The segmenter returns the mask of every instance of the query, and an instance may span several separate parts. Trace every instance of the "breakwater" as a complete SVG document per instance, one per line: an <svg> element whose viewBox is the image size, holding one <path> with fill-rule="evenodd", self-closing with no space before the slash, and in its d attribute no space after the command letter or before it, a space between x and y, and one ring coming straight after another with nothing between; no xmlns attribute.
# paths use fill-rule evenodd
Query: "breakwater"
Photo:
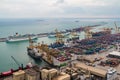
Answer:
<svg viewBox="0 0 120 80"><path fill-rule="evenodd" d="M74 31L75 32L79 32L84 31L86 27L93 28L93 27L102 26L100 25L93 25L89 26L86 26L77 28L69 29L68 29L64 31L60 31L60 33L65 33ZM52 34L57 34L55 32L51 32L51 33L45 33L35 34L39 37L37 38L45 37L52 33ZM8 38L0 38L0 42L5 42L7 39Z"/></svg>

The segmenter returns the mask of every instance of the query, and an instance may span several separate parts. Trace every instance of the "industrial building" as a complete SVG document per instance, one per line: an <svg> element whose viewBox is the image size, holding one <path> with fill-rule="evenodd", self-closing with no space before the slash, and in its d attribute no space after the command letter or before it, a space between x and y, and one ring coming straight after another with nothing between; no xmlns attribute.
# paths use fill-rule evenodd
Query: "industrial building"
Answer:
<svg viewBox="0 0 120 80"><path fill-rule="evenodd" d="M116 51L111 51L113 52L110 52L108 56L114 58L119 58L120 60L120 52Z"/></svg>
<svg viewBox="0 0 120 80"><path fill-rule="evenodd" d="M14 72L13 75L13 80L25 80L25 72L22 70L17 71L19 72Z"/></svg>
<svg viewBox="0 0 120 80"><path fill-rule="evenodd" d="M117 71L116 70L112 68L108 69L108 71L106 70L101 69L90 66L88 66L82 63L77 63L79 64L75 64L75 67L82 70L90 72L89 76L90 75L98 76L97 77L97 79L102 80L116 80L117 76Z"/></svg>
<svg viewBox="0 0 120 80"><path fill-rule="evenodd" d="M36 70L31 69L27 69L26 71L25 69L25 79L28 80L40 80L40 73L35 71Z"/></svg>
<svg viewBox="0 0 120 80"><path fill-rule="evenodd" d="M52 80L70 80L70 75L69 75L65 73L61 73L60 75L53 78Z"/></svg>
<svg viewBox="0 0 120 80"><path fill-rule="evenodd" d="M41 76L42 80L46 79L50 80L54 79L52 78L58 75L58 70L54 69L42 69L41 72Z"/></svg>

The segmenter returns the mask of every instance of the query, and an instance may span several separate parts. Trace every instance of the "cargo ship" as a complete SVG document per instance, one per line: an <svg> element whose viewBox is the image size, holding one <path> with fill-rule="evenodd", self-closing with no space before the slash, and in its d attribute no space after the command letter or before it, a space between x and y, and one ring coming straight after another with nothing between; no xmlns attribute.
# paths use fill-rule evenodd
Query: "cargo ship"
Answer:
<svg viewBox="0 0 120 80"><path fill-rule="evenodd" d="M59 48L64 46L64 43L56 42L55 43L51 43L49 46L49 48Z"/></svg>
<svg viewBox="0 0 120 80"><path fill-rule="evenodd" d="M48 38L55 38L57 36L54 34L50 34L49 33Z"/></svg>
<svg viewBox="0 0 120 80"><path fill-rule="evenodd" d="M52 33L48 35L48 38L56 38L57 37L55 33ZM70 33L71 32L67 32L65 33L61 33L62 38L63 37L67 37Z"/></svg>
<svg viewBox="0 0 120 80"><path fill-rule="evenodd" d="M71 54L67 53L61 51L56 48L57 49L51 48L50 49L49 45L42 43L43 44L38 43L38 45L30 44L27 51L28 51L28 52L31 57L31 54L35 53L34 52L33 50L36 49L38 49L38 53L39 51L41 54L40 59L42 59L43 60L51 66L55 66L54 67L67 65L67 61L68 63L71 59ZM35 59L37 58L35 57L33 57L33 54L32 57ZM32 51L30 52L31 49ZM35 51L37 52L36 50Z"/></svg>
<svg viewBox="0 0 120 80"><path fill-rule="evenodd" d="M107 29L109 30L106 30L98 32L92 33L92 37L98 37L102 36L109 35L111 34L111 30Z"/></svg>
<svg viewBox="0 0 120 80"><path fill-rule="evenodd" d="M14 42L25 41L29 40L29 38L30 36L32 40L35 39L39 38L36 36L38 35L32 34L19 35L17 32L14 36L9 36L6 41L7 42Z"/></svg>
<svg viewBox="0 0 120 80"><path fill-rule="evenodd" d="M29 63L24 67L22 65L20 66L16 69L11 69L7 71L3 72L0 73L0 80L1 80L1 78L9 77L9 76L13 75L13 73L18 71L21 70L25 70L30 68L34 66L31 62ZM2 78L2 80L3 80L3 79Z"/></svg>
<svg viewBox="0 0 120 80"><path fill-rule="evenodd" d="M27 48L28 55L30 56L35 60L41 60L42 52L41 54L37 48L30 49L32 48Z"/></svg>

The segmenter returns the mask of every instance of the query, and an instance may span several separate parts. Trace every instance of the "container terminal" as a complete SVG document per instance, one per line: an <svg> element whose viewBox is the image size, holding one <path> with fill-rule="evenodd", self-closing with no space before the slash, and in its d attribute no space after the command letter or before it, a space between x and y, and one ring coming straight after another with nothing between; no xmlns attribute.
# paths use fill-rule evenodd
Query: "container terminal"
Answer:
<svg viewBox="0 0 120 80"><path fill-rule="evenodd" d="M11 41L13 42L13 41L16 41L16 40L18 41L20 39L21 42L21 38L22 40L28 40L28 35L31 36L31 38L41 38L41 37L45 37L48 36L48 37L51 37L51 36L54 37L55 36L56 32L49 32L49 33L38 33L38 34L24 34L23 36L22 34L18 34L18 32L16 32L17 34L13 35L13 36L8 36L8 37L0 38L0 42L7 42L7 41L10 41L11 42ZM81 32L81 31L84 31L85 27L90 27L93 28L93 27L101 26L103 24L91 25L91 26L84 26L82 27L82 26L77 28L73 28L73 29L67 29L63 31L60 31L60 33L64 34L64 33L72 32L75 31L75 32ZM65 34L66 36L67 34ZM13 39L13 38L15 38ZM16 36L17 35L17 36ZM53 35L53 36L52 35ZM14 40L15 39L15 40Z"/></svg>
<svg viewBox="0 0 120 80"><path fill-rule="evenodd" d="M18 70L15 70L11 69L10 71L6 72L2 72L0 76L0 80L120 80L120 64L119 66L120 60L120 33L118 27L115 27L116 33L112 34L111 31L112 30L108 28L104 28L104 30L99 32L95 32L89 31L92 29L88 27L87 26L84 30L85 34L85 39L79 40L76 36L70 39L68 39L65 41L64 42L63 38L60 33L56 31L56 42L51 44L52 45L48 45L43 42L38 44L34 43L30 37L29 38L29 46L27 47L28 55L29 55L35 59L41 61L41 59L48 63L49 65L50 66L41 67L37 65L30 63L29 63L24 69L22 65L18 65L20 66ZM38 58L38 56L40 56L40 60ZM41 55L36 55L39 54ZM14 57L13 58L15 61Z"/></svg>

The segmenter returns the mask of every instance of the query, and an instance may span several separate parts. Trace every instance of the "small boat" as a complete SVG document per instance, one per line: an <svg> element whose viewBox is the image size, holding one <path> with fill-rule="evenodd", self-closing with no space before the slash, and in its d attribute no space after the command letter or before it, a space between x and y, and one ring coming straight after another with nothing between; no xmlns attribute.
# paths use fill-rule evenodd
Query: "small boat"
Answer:
<svg viewBox="0 0 120 80"><path fill-rule="evenodd" d="M79 22L77 19L75 22Z"/></svg>
<svg viewBox="0 0 120 80"><path fill-rule="evenodd" d="M27 48L28 55L30 56L35 60L40 60L42 55L36 48L32 49L31 48Z"/></svg>
<svg viewBox="0 0 120 80"><path fill-rule="evenodd" d="M67 36L70 35L70 32L67 32L62 35L65 37Z"/></svg>
<svg viewBox="0 0 120 80"><path fill-rule="evenodd" d="M56 38L56 34L51 33L51 34L48 35L48 38ZM71 33L69 32L65 32L67 33L62 33L61 35L62 37L66 37Z"/></svg>
<svg viewBox="0 0 120 80"><path fill-rule="evenodd" d="M57 36L54 34L50 34L49 33L48 38L55 38Z"/></svg>
<svg viewBox="0 0 120 80"><path fill-rule="evenodd" d="M10 70L9 71L3 72L2 71L1 76L7 76L12 75L13 72Z"/></svg>
<svg viewBox="0 0 120 80"><path fill-rule="evenodd" d="M49 37L47 38L53 38L57 37L53 34L51 34L47 36Z"/></svg>
<svg viewBox="0 0 120 80"><path fill-rule="evenodd" d="M12 36L9 36L6 41L7 42L14 42L25 41L29 40L29 36L33 41L33 39L37 39L38 38L37 35L33 34L31 34L19 35L17 32L16 35Z"/></svg>

